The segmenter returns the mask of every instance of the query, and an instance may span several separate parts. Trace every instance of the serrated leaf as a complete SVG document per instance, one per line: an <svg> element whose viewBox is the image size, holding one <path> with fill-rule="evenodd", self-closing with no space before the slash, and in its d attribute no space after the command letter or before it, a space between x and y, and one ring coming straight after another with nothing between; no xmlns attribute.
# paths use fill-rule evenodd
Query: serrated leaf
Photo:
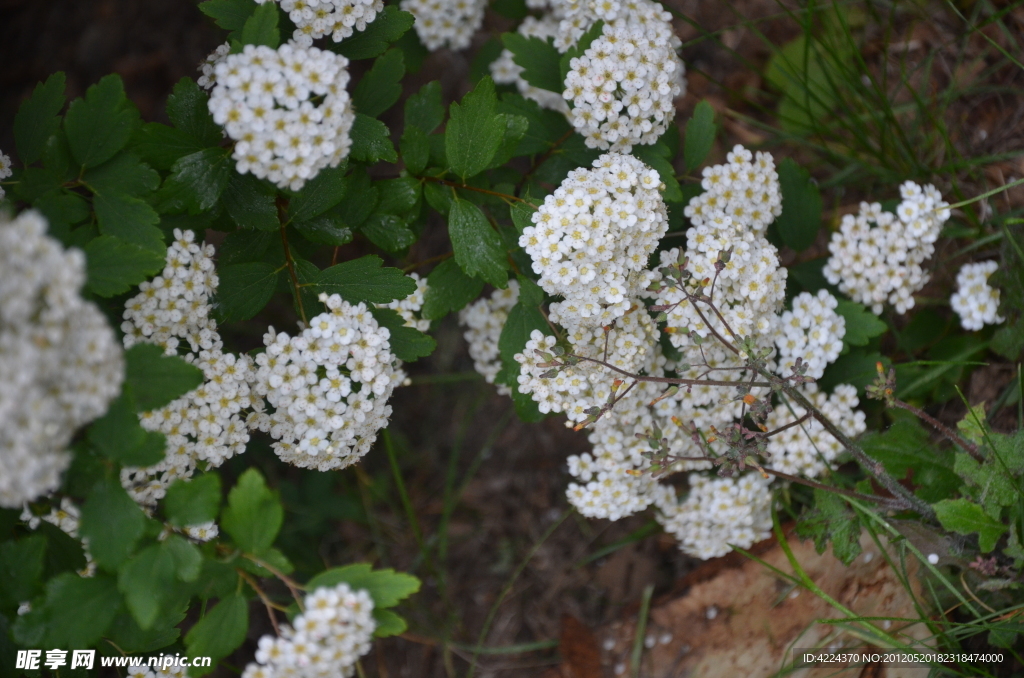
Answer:
<svg viewBox="0 0 1024 678"><path fill-rule="evenodd" d="M845 565L849 566L862 550L860 545L861 527L858 515L850 509L839 494L815 488L813 509L804 513L799 519L796 530L801 539L814 538L816 552L823 554L826 546L831 543L834 556Z"/></svg>
<svg viewBox="0 0 1024 678"><path fill-rule="evenodd" d="M280 225L274 190L251 174L242 175L233 173L223 193L222 202L229 216L239 228L266 231L277 231Z"/></svg>
<svg viewBox="0 0 1024 678"><path fill-rule="evenodd" d="M416 282L397 268L382 267L383 261L375 255L368 255L357 259L352 260L327 268L320 272L316 282L318 288L328 294L337 294L350 303L364 302L385 304L398 299L404 299L416 290Z"/></svg>
<svg viewBox="0 0 1024 678"><path fill-rule="evenodd" d="M192 215L207 210L215 205L230 181L233 167L231 159L226 149L216 148L207 148L183 157L176 161L171 169L172 174L164 186Z"/></svg>
<svg viewBox="0 0 1024 678"><path fill-rule="evenodd" d="M450 170L465 180L482 172L489 166L501 144L505 131L505 121L497 118L495 111L497 101L493 82L490 77L484 77L460 102L453 102L450 107L450 118L445 133L445 151Z"/></svg>
<svg viewBox="0 0 1024 678"><path fill-rule="evenodd" d="M216 661L228 655L241 645L245 639L248 628L248 605L246 600L241 594L234 594L223 598L194 625L185 636L185 644L190 658L201 657L211 657ZM191 669L190 675L199 675L213 671L212 667L198 671Z"/></svg>
<svg viewBox="0 0 1024 678"><path fill-rule="evenodd" d="M181 527L206 523L215 520L220 508L221 498L221 484L219 476L211 471L188 480L184 479L177 480L168 487L163 503L164 513L171 524Z"/></svg>
<svg viewBox="0 0 1024 678"><path fill-rule="evenodd" d="M358 228L373 244L390 253L398 253L413 244L416 240L416 234L408 228L406 220L398 216L390 214L374 214Z"/></svg>
<svg viewBox="0 0 1024 678"><path fill-rule="evenodd" d="M414 18L412 14L399 10L396 6L387 5L364 30L355 34L336 45L332 46L333 50L352 60L366 59L376 57L385 52L389 46L413 26Z"/></svg>
<svg viewBox="0 0 1024 678"><path fill-rule="evenodd" d="M222 128L214 122L208 106L209 95L191 78L185 77L177 82L168 98L166 109L169 118L177 129L183 132L203 147L218 145L222 139Z"/></svg>
<svg viewBox="0 0 1024 678"><path fill-rule="evenodd" d="M378 58L371 69L366 73L353 90L352 100L355 111L371 117L376 117L388 110L397 102L402 92L401 80L405 73L405 68L402 51L398 49L391 49Z"/></svg>
<svg viewBox="0 0 1024 678"><path fill-rule="evenodd" d="M499 113L495 116L503 128L503 138L487 169L503 166L514 156L518 154L519 144L529 127L529 122L525 116Z"/></svg>
<svg viewBox="0 0 1024 678"><path fill-rule="evenodd" d="M306 221L298 222L291 225L304 237L312 242L335 246L345 245L352 241L353 234L351 229L343 225L339 219L332 214L325 214Z"/></svg>
<svg viewBox="0 0 1024 678"><path fill-rule="evenodd" d="M109 571L115 571L131 554L137 541L144 533L147 517L127 493L116 477L112 479L103 479L94 486L81 508L80 536L89 540L89 552L100 567Z"/></svg>
<svg viewBox="0 0 1024 678"><path fill-rule="evenodd" d="M1002 534L1007 531L1007 526L987 515L980 506L966 499L946 499L933 504L938 520L945 529L965 535L977 533L979 538L979 547L982 553L987 553L992 551Z"/></svg>
<svg viewBox="0 0 1024 678"><path fill-rule="evenodd" d="M177 160L185 156L202 150L204 146L184 131L158 123L145 123L134 133L131 146L132 150L141 155L144 160L160 170L169 170Z"/></svg>
<svg viewBox="0 0 1024 678"><path fill-rule="evenodd" d="M376 623L376 627L373 634L375 638L384 638L402 634L406 631L408 627L406 622L403 618L392 611L387 609L380 609L374 608L373 615Z"/></svg>
<svg viewBox="0 0 1024 678"><path fill-rule="evenodd" d="M31 96L23 102L15 116L13 128L17 152L20 159L26 166L41 159L48 139L59 130L60 124L59 114L65 103L65 76L63 72L57 72L50 75L44 83L37 84Z"/></svg>
<svg viewBox="0 0 1024 678"><path fill-rule="evenodd" d="M229 492L227 505L222 514L221 525L239 547L247 553L258 555L272 545L282 524L283 510L280 501L267 487L262 475L254 468L250 468L240 476L236 486Z"/></svg>
<svg viewBox="0 0 1024 678"><path fill-rule="evenodd" d="M533 155L551 150L560 139L564 139L572 129L564 115L554 111L542 108L534 101L513 93L502 93L496 110L500 113L520 115L528 119L528 128L516 147L514 155Z"/></svg>
<svg viewBox="0 0 1024 678"><path fill-rule="evenodd" d="M414 328L405 326L405 322L396 311L386 308L374 308L370 310L380 326L388 328L390 333L389 341L392 353L400 359L406 362L411 362L431 354L436 347L436 340Z"/></svg>
<svg viewBox="0 0 1024 678"><path fill-rule="evenodd" d="M149 204L139 198L116 194L95 194L93 201L100 232L106 235L114 236L125 242L134 244L162 256L166 251L166 246L163 240L163 233L156 225L160 220L159 215Z"/></svg>
<svg viewBox="0 0 1024 678"><path fill-rule="evenodd" d="M507 283L507 265L506 254L500 237L477 206L465 200L455 198L448 216L449 235L453 247L455 260L467 275L477 277L499 288L504 288Z"/></svg>
<svg viewBox="0 0 1024 678"><path fill-rule="evenodd" d="M355 160L372 164L382 160L393 163L397 161L397 154L389 137L390 133L385 123L357 112L351 131L352 145L350 153L350 157Z"/></svg>
<svg viewBox="0 0 1024 678"><path fill-rule="evenodd" d="M212 18L219 27L231 31L239 30L244 26L246 21L253 13L257 7L256 3L251 0L207 0L198 4L199 8L203 13Z"/></svg>
<svg viewBox="0 0 1024 678"><path fill-rule="evenodd" d="M686 125L685 130L684 150L685 164L687 172L692 172L701 166L704 162L713 145L717 131L717 127L714 121L714 109L708 101L702 100L695 108L693 115Z"/></svg>
<svg viewBox="0 0 1024 678"><path fill-rule="evenodd" d="M400 148L402 159L408 172L414 175L420 175L425 169L429 159L430 143L426 134L418 127L414 125L407 125L400 140Z"/></svg>
<svg viewBox="0 0 1024 678"><path fill-rule="evenodd" d="M43 576L44 557L47 545L46 539L39 534L19 539L0 542L0 581L4 582L0 589L0 606L16 606L20 603L31 599L38 593Z"/></svg>
<svg viewBox="0 0 1024 678"><path fill-rule="evenodd" d="M125 352L126 366L125 382L131 386L138 412L152 411L163 406L193 390L203 383L204 377L202 370L179 357L165 355L161 347L153 344L138 343Z"/></svg>
<svg viewBox="0 0 1024 678"><path fill-rule="evenodd" d="M153 545L144 549L122 565L118 572L118 588L124 596L125 603L140 627L144 630L151 628L157 616L176 575L174 557L160 545Z"/></svg>
<svg viewBox="0 0 1024 678"><path fill-rule="evenodd" d="M968 484L963 494L969 495L980 503L987 514L998 521L1001 516L1002 508L1011 505L1017 499L1018 491L1011 479L996 460L989 459L984 463L979 463L965 452L955 452L954 471Z"/></svg>
<svg viewBox="0 0 1024 678"><path fill-rule="evenodd" d="M160 175L146 164L136 154L129 152L122 152L103 164L84 173L81 180L96 194L107 195L121 195L137 197L145 196L155 190L160 184Z"/></svg>
<svg viewBox="0 0 1024 678"><path fill-rule="evenodd" d="M162 548L172 556L177 578L183 582L191 582L196 580L201 572L203 557L199 549L196 545L177 534L170 534L162 543Z"/></svg>
<svg viewBox="0 0 1024 678"><path fill-rule="evenodd" d="M410 96L405 102L404 119L406 127L413 126L418 128L425 134L431 134L444 120L444 110L440 82L435 80L422 86L418 92Z"/></svg>
<svg viewBox="0 0 1024 678"><path fill-rule="evenodd" d="M865 346L871 338L884 334L888 328L885 322L881 320L860 303L841 299L835 311L845 318L846 333L843 339L849 346Z"/></svg>
<svg viewBox="0 0 1024 678"><path fill-rule="evenodd" d="M218 314L224 322L246 320L253 317L265 307L275 292L280 271L278 267L266 262L250 262L226 266L218 270L220 281L216 297Z"/></svg>
<svg viewBox="0 0 1024 678"><path fill-rule="evenodd" d="M252 15L246 19L241 32L241 44L263 45L276 49L280 43L280 33L278 27L278 10L276 2L267 2L257 6Z"/></svg>
<svg viewBox="0 0 1024 678"><path fill-rule="evenodd" d="M374 609L385 609L394 606L420 589L421 583L415 576L402 572L397 572L390 568L375 570L367 563L356 563L350 565L329 569L313 577L307 584L307 589L311 591L321 587L330 587L345 582L354 590L366 590L374 600Z"/></svg>
<svg viewBox="0 0 1024 678"><path fill-rule="evenodd" d="M93 646L102 636L121 607L121 598L113 577L101 575L86 579L74 573L64 573L47 582L43 612L47 620L45 641L39 644L52 648L83 648ZM72 609L75 614L68 614Z"/></svg>
<svg viewBox="0 0 1024 678"><path fill-rule="evenodd" d="M454 259L446 259L433 269L429 275L423 310L423 317L432 320L441 318L451 312L457 312L474 300L481 292L484 284L481 279L466 276Z"/></svg>
<svg viewBox="0 0 1024 678"><path fill-rule="evenodd" d="M88 89L84 99L77 99L71 103L64 119L64 127L71 150L78 164L86 168L95 167L110 159L127 144L138 121L138 113L126 98L120 76L108 75Z"/></svg>
<svg viewBox="0 0 1024 678"><path fill-rule="evenodd" d="M302 189L292 197L289 203L289 218L294 221L304 221L319 216L339 203L346 194L347 184L345 177L346 166L342 165L335 168L325 168L314 178L306 182Z"/></svg>
<svg viewBox="0 0 1024 678"><path fill-rule="evenodd" d="M959 488L960 481L953 469L953 457L950 451L937 449L931 444L928 434L914 418L900 416L886 431L871 431L860 440L861 448L872 458L882 462L887 472L898 479L904 479L911 470L916 494L929 503L949 496Z"/></svg>
<svg viewBox="0 0 1024 678"><path fill-rule="evenodd" d="M802 251L815 242L821 223L822 203L818 187L812 180L808 171L800 166L790 158L783 158L778 171L782 197L782 212L774 223L785 245L797 251Z"/></svg>
<svg viewBox="0 0 1024 678"><path fill-rule="evenodd" d="M92 292L101 297L108 297L123 293L162 269L164 265L164 253L159 253L109 235L102 235L91 240L85 248L87 260L87 285Z"/></svg>
<svg viewBox="0 0 1024 678"><path fill-rule="evenodd" d="M559 77L560 73L559 67L561 55L550 40L524 36L518 33L506 33L501 36L503 44L512 54L514 62L524 70L519 75L532 86L561 94L565 88L563 80Z"/></svg>

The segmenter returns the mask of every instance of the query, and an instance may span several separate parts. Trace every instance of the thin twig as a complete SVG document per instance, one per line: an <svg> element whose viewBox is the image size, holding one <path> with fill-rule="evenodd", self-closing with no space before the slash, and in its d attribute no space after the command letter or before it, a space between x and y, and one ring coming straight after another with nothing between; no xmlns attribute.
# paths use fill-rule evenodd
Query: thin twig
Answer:
<svg viewBox="0 0 1024 678"><path fill-rule="evenodd" d="M436 177L426 176L422 179L434 182L457 189L462 189L498 197L507 201L514 201L523 203L536 210L537 206L526 200L513 195L502 193L458 183Z"/></svg>
<svg viewBox="0 0 1024 678"><path fill-rule="evenodd" d="M984 462L986 458L981 454L977 445L966 440L936 419L922 410L894 397L890 400L890 404L898 408L908 411L929 424L948 439L966 451L978 462Z"/></svg>
<svg viewBox="0 0 1024 678"><path fill-rule="evenodd" d="M275 606L262 589L258 585L254 579L247 573L240 569L236 569L239 576L254 590L265 606L271 623L276 635L280 636L280 631L274 611Z"/></svg>
<svg viewBox="0 0 1024 678"><path fill-rule="evenodd" d="M567 354L571 357L595 363L603 366L631 379L647 382L692 386L704 385L734 387L741 385L740 382L697 379L687 379L668 377L658 377L639 375L628 372L604 361L574 354ZM772 385L768 382L751 382L751 386L766 387Z"/></svg>
<svg viewBox="0 0 1024 678"><path fill-rule="evenodd" d="M299 281L296 273L294 261L291 254L286 232L286 220L279 217L280 233L287 266L294 290L295 297L301 318L304 324L308 324L308 322L303 305ZM284 208L284 202L279 200L278 204L279 212L283 212Z"/></svg>

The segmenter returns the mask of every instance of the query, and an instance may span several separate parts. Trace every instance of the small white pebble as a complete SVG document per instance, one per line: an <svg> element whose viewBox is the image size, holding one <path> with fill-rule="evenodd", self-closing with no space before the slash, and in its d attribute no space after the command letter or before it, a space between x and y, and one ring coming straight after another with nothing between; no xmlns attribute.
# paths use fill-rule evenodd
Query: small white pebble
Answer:
<svg viewBox="0 0 1024 678"><path fill-rule="evenodd" d="M930 564L934 565L938 563L939 562L939 558L938 554L932 553L927 556L927 559Z"/></svg>
<svg viewBox="0 0 1024 678"><path fill-rule="evenodd" d="M799 589L795 589L790 593L788 597L791 599L795 599L796 598L800 595L800 591Z"/></svg>
<svg viewBox="0 0 1024 678"><path fill-rule="evenodd" d="M620 663L616 665L614 671L616 675L621 675L625 673L626 669L626 665L624 662L620 662Z"/></svg>
<svg viewBox="0 0 1024 678"><path fill-rule="evenodd" d="M666 632L661 635L659 639L659 643L664 645L668 644L672 641L673 637L671 633Z"/></svg>
<svg viewBox="0 0 1024 678"><path fill-rule="evenodd" d="M652 635L647 635L644 641L644 646L649 649L654 647L656 644L656 638Z"/></svg>
<svg viewBox="0 0 1024 678"><path fill-rule="evenodd" d="M613 637L609 637L604 640L603 645L603 649L606 651L610 651L614 649L616 642Z"/></svg>
<svg viewBox="0 0 1024 678"><path fill-rule="evenodd" d="M863 559L864 563L869 563L873 560L874 556L874 552L869 551L864 554L864 555Z"/></svg>
<svg viewBox="0 0 1024 678"><path fill-rule="evenodd" d="M706 611L706 617L709 621L715 619L718 615L719 611L716 606L712 605L712 606L708 607Z"/></svg>
<svg viewBox="0 0 1024 678"><path fill-rule="evenodd" d="M882 624L883 629L888 630L891 628L892 624L891 620L884 620Z"/></svg>

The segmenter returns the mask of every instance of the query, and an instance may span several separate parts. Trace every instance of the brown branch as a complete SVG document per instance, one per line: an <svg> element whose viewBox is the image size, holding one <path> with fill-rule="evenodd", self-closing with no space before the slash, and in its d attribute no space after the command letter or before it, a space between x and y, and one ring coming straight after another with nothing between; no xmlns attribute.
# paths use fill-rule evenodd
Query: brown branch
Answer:
<svg viewBox="0 0 1024 678"><path fill-rule="evenodd" d="M454 253L449 251L448 253L429 258L409 265L402 269L403 273L407 273L425 265L442 261L452 257Z"/></svg>
<svg viewBox="0 0 1024 678"><path fill-rule="evenodd" d="M507 201L514 201L523 203L536 210L537 206L526 200L513 195L502 193L458 183L436 177L423 176L422 179L434 182L457 189L462 189L498 197Z"/></svg>
<svg viewBox="0 0 1024 678"><path fill-rule="evenodd" d="M978 462L984 462L985 458L981 453L978 446L966 440L936 419L922 410L894 397L890 399L890 404L898 408L908 411L929 424L938 431L945 437L966 451Z"/></svg>
<svg viewBox="0 0 1024 678"><path fill-rule="evenodd" d="M287 266L293 287L297 306L303 323L308 324L308 320L303 305L298 278L296 273L294 261L291 254L286 232L286 219L282 218L286 203L282 199L278 199L278 204L280 233Z"/></svg>
<svg viewBox="0 0 1024 678"><path fill-rule="evenodd" d="M286 585L301 610L303 606L300 591L303 587L283 573L265 562L249 554L243 554L244 557L259 566L269 571Z"/></svg>
<svg viewBox="0 0 1024 678"><path fill-rule="evenodd" d="M274 611L277 607L269 598L250 575L240 568L235 568L238 575L254 590L265 606L271 623L276 635L280 636L280 629L278 625Z"/></svg>
<svg viewBox="0 0 1024 678"><path fill-rule="evenodd" d="M884 506L889 509L898 510L906 508L903 501L899 499L893 499L872 495L866 495L842 488L827 485L811 480L788 474L768 468L762 468L763 471L779 478L814 488L838 494L852 498L873 502Z"/></svg>

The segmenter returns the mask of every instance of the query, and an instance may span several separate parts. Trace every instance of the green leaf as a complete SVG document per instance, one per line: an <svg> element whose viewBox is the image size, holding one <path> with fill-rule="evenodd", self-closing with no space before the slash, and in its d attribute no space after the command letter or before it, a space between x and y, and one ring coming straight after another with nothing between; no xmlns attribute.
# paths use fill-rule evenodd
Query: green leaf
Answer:
<svg viewBox="0 0 1024 678"><path fill-rule="evenodd" d="M89 551L99 567L114 572L131 554L137 541L142 535L145 529L147 517L127 493L116 477L99 481L90 492L81 510L80 536L89 540Z"/></svg>
<svg viewBox="0 0 1024 678"><path fill-rule="evenodd" d="M524 98L520 95L506 92L502 94L496 110L500 113L520 115L526 118L529 124L528 128L515 150L514 155L533 155L551 150L559 139L564 138L571 128L564 115L557 112L541 108L535 101Z"/></svg>
<svg viewBox="0 0 1024 678"><path fill-rule="evenodd" d="M346 167L342 165L335 168L325 168L314 178L306 182L303 187L289 202L289 218L293 221L306 221L322 214L339 203L346 194L347 184L345 177Z"/></svg>
<svg viewBox="0 0 1024 678"><path fill-rule="evenodd" d="M361 113L357 113L351 131L352 145L350 156L355 160L372 164L382 160L393 163L397 161L397 154L389 137L390 132L384 123Z"/></svg>
<svg viewBox="0 0 1024 678"><path fill-rule="evenodd" d="M126 364L125 382L130 384L135 400L136 409L140 412L150 411L161 407L193 390L203 383L204 379L202 370L177 356L166 356L160 346L146 343L138 343L125 352Z"/></svg>
<svg viewBox="0 0 1024 678"><path fill-rule="evenodd" d="M45 641L41 645L50 648L83 648L93 646L103 635L122 606L114 577L100 575L87 579L73 573L64 573L50 580L47 584L43 612L47 620Z"/></svg>
<svg viewBox="0 0 1024 678"><path fill-rule="evenodd" d="M402 92L401 80L405 73L405 68L402 50L391 49L376 60L373 66L363 77L354 89L352 99L355 110L370 117L376 117L388 110L397 102Z"/></svg>
<svg viewBox="0 0 1024 678"><path fill-rule="evenodd" d="M266 262L250 262L225 266L218 271L220 282L217 294L218 314L224 322L240 321L252 318L264 308L275 292L280 271L278 267Z"/></svg>
<svg viewBox="0 0 1024 678"><path fill-rule="evenodd" d="M987 553L992 551L1002 534L1007 531L1007 526L987 515L980 506L966 499L946 499L933 504L939 521L945 529L964 535L978 533L979 539L979 547L982 553Z"/></svg>
<svg viewBox="0 0 1024 678"><path fill-rule="evenodd" d="M416 282L396 268L382 267L383 261L375 255L368 255L327 268L320 272L316 282L317 287L327 294L338 294L347 301L354 304L361 302L386 304L397 299L404 299L416 290Z"/></svg>
<svg viewBox="0 0 1024 678"><path fill-rule="evenodd" d="M16 607L19 603L32 599L38 592L43 573L44 557L46 551L47 541L42 535L34 535L24 538L0 542L0 578L3 582L0 592L0 606Z"/></svg>
<svg viewBox="0 0 1024 678"><path fill-rule="evenodd" d="M382 249L391 253L397 253L413 244L416 240L416 234L408 228L406 220L398 216L390 214L374 214L358 228L369 240Z"/></svg>
<svg viewBox="0 0 1024 678"><path fill-rule="evenodd" d="M267 2L258 6L250 17L246 20L241 33L241 44L263 45L276 49L280 43L280 33L278 27L278 11L276 2Z"/></svg>
<svg viewBox="0 0 1024 678"><path fill-rule="evenodd" d="M231 179L233 165L228 150L220 148L207 148L200 151L181 158L171 167L172 175L164 187L169 191L173 191L177 200L192 214L208 210L216 204Z"/></svg>
<svg viewBox="0 0 1024 678"><path fill-rule="evenodd" d="M240 30L245 24L247 19L251 16L258 6L253 0L207 0L199 4L200 11L212 18L219 27L231 31Z"/></svg>
<svg viewBox="0 0 1024 678"><path fill-rule="evenodd" d="M89 88L84 99L77 99L71 103L64 120L64 128L74 157L81 166L88 168L97 166L111 158L127 144L138 121L138 113L126 98L120 76L108 75Z"/></svg>
<svg viewBox="0 0 1024 678"><path fill-rule="evenodd" d="M56 237L57 233L70 230L71 226L79 223L89 218L90 214L88 203L79 194L61 191L51 191L33 202L33 207L43 213L48 222L50 234Z"/></svg>
<svg viewBox="0 0 1024 678"><path fill-rule="evenodd" d="M841 383L851 384L861 390L877 378L876 364L880 361L885 365L889 365L889 360L876 351L869 351L862 348L854 348L844 355L840 356L833 364L827 367L822 378L817 381L821 390L830 391L837 385Z"/></svg>
<svg viewBox="0 0 1024 678"><path fill-rule="evenodd" d="M1013 504L1017 498L1018 492L1013 480L1004 470L1001 464L993 459L987 459L985 463L979 463L965 452L956 452L954 470L967 483L969 490L964 492L981 504L987 514L998 521L1001 517L1002 508Z"/></svg>
<svg viewBox="0 0 1024 678"><path fill-rule="evenodd" d="M337 217L332 214L317 216L309 221L298 222L291 225L304 237L312 242L335 246L345 245L352 241L353 234L351 229L343 225Z"/></svg>
<svg viewBox="0 0 1024 678"><path fill-rule="evenodd" d="M233 172L221 198L229 216L240 228L264 231L277 231L280 225L274 190L251 174L242 175Z"/></svg>
<svg viewBox="0 0 1024 678"><path fill-rule="evenodd" d="M240 476L238 482L228 495L228 504L222 515L221 525L243 551L257 556L272 545L281 526L283 518L283 510L280 502L274 494L268 489L262 476L255 468L250 468Z"/></svg>
<svg viewBox="0 0 1024 678"><path fill-rule="evenodd" d="M510 311L499 338L498 346L501 358L502 368L497 376L496 381L510 386L515 390L518 385L517 378L520 371L519 363L514 359L515 354L523 352L532 332L537 329L546 335L550 335L551 331L543 315L536 304L530 305L521 300L510 309ZM521 286L524 279L520 278Z"/></svg>
<svg viewBox="0 0 1024 678"><path fill-rule="evenodd" d="M145 123L134 133L131 148L136 152L141 155L144 160L157 168L165 171L170 169L176 161L185 156L203 150L203 145L181 130L158 123Z"/></svg>
<svg viewBox="0 0 1024 678"><path fill-rule="evenodd" d="M561 95L565 88L564 82L559 76L559 66L561 55L550 40L524 36L518 33L506 33L501 36L504 46L512 53L514 62L524 70L520 74L529 84Z"/></svg>
<svg viewBox="0 0 1024 678"><path fill-rule="evenodd" d="M411 362L431 354L436 347L436 340L414 328L404 326L405 321L394 310L385 308L374 308L370 310L380 326L389 328L390 336L389 342L392 352L400 359L407 362Z"/></svg>
<svg viewBox="0 0 1024 678"><path fill-rule="evenodd" d="M782 213L774 222L783 241L787 246L797 251L807 249L816 239L821 223L822 203L819 190L807 171L790 158L784 158L778 170L782 197Z"/></svg>
<svg viewBox="0 0 1024 678"><path fill-rule="evenodd" d="M90 291L101 297L110 297L127 291L133 286L145 280L163 268L165 261L164 253L160 253L109 235L101 235L88 243L85 248L87 260L87 284Z"/></svg>
<svg viewBox="0 0 1024 678"><path fill-rule="evenodd" d="M84 173L82 180L94 193L102 195L117 195L139 197L147 195L158 188L160 181L160 175L133 153L123 151L107 162Z"/></svg>
<svg viewBox="0 0 1024 678"><path fill-rule="evenodd" d="M352 60L366 59L376 57L385 52L389 46L411 28L414 22L413 15L388 4L364 30L331 47L335 51Z"/></svg>
<svg viewBox="0 0 1024 678"><path fill-rule="evenodd" d="M457 312L474 300L481 292L484 284L482 280L465 275L454 259L446 259L433 269L428 277L428 283L423 310L423 317L432 320L442 318L450 312Z"/></svg>
<svg viewBox="0 0 1024 678"><path fill-rule="evenodd" d="M410 96L405 102L404 117L406 127L415 126L425 134L431 134L444 120L444 111L440 83L435 80L422 86L418 92Z"/></svg>
<svg viewBox="0 0 1024 678"><path fill-rule="evenodd" d="M165 456L166 440L162 433L143 429L139 421L131 384L125 383L119 397L113 401L104 415L92 423L87 432L87 439L99 453L124 465L146 467L157 463Z"/></svg>
<svg viewBox="0 0 1024 678"><path fill-rule="evenodd" d="M403 618L392 611L387 609L380 609L374 608L373 615L376 623L376 627L373 634L375 638L384 638L399 635L405 632L408 627L406 622Z"/></svg>
<svg viewBox="0 0 1024 678"><path fill-rule="evenodd" d="M856 302L840 299L836 312L845 318L846 333L844 337L844 342L852 346L866 346L870 339L883 334L887 331L888 327L885 322L878 318L863 305Z"/></svg>
<svg viewBox="0 0 1024 678"><path fill-rule="evenodd" d="M181 527L202 524L215 520L220 508L221 498L221 484L219 476L211 471L190 479L178 479L168 487L163 503L164 512L170 524Z"/></svg>
<svg viewBox="0 0 1024 678"><path fill-rule="evenodd" d="M168 98L166 109L169 118L177 129L183 132L203 147L218 145L222 139L222 128L214 122L208 106L208 94L200 88L196 82L186 76L177 82Z"/></svg>
<svg viewBox="0 0 1024 678"><path fill-rule="evenodd" d="M163 603L175 578L175 564L173 556L160 545L152 545L137 554L121 566L118 573L118 588L124 596L126 605L141 629L145 630L152 627Z"/></svg>
<svg viewBox="0 0 1024 678"><path fill-rule="evenodd" d="M346 583L354 590L366 590L373 599L375 609L384 609L393 607L409 596L419 591L421 584L420 580L409 574L395 571L391 568L375 570L367 563L356 563L350 565L329 569L313 577L306 585L307 590L312 591L318 588L335 586L340 583Z"/></svg>
<svg viewBox="0 0 1024 678"><path fill-rule="evenodd" d="M496 98L493 82L490 77L484 77L473 90L465 95L460 103L453 102L450 107L450 119L445 131L445 150L450 169L465 180L485 170L490 164L501 144L505 131L505 121L495 116Z"/></svg>
<svg viewBox="0 0 1024 678"><path fill-rule="evenodd" d="M455 260L467 275L477 277L499 288L504 288L507 283L507 267L506 254L500 237L477 206L467 201L457 198L453 202L449 215L449 234L453 247Z"/></svg>
<svg viewBox="0 0 1024 678"><path fill-rule="evenodd" d="M884 432L871 431L860 440L861 448L871 457L881 462L888 473L898 479L903 479L911 471L916 492L924 501L933 502L953 494L960 486L960 481L953 469L953 456L950 451L937 449L931 444L928 434L912 416L897 415L895 422Z"/></svg>
<svg viewBox="0 0 1024 678"><path fill-rule="evenodd" d="M510 114L497 114L496 119L503 125L503 136L500 144L488 167L493 168L505 165L513 156L518 154L518 147L529 127L529 121L525 116Z"/></svg>
<svg viewBox="0 0 1024 678"><path fill-rule="evenodd" d="M408 172L414 175L419 175L423 173L429 160L430 143L426 134L418 127L414 125L407 125L400 140L400 150L403 161Z"/></svg>
<svg viewBox="0 0 1024 678"><path fill-rule="evenodd" d="M797 534L803 539L814 538L816 552L823 553L828 543L832 544L833 555L845 565L849 566L862 550L860 543L861 527L858 515L850 509L839 494L815 488L814 493L814 508L801 516L796 527Z"/></svg>
<svg viewBox="0 0 1024 678"><path fill-rule="evenodd" d="M717 131L717 127L714 121L714 109L708 101L702 100L695 108L693 115L686 125L685 129L684 152L686 170L689 174L700 167L704 162L713 145Z"/></svg>
<svg viewBox="0 0 1024 678"><path fill-rule="evenodd" d="M156 225L160 220L158 213L147 203L139 198L116 194L95 194L93 201L100 232L106 235L116 237L125 242L137 245L162 256L167 251L163 239L163 233Z"/></svg>
<svg viewBox="0 0 1024 678"><path fill-rule="evenodd" d="M236 593L225 597L191 628L185 638L185 644L190 658L209 656L213 658L214 662L228 655L240 646L245 639L248 629L248 603L242 595ZM189 675L200 675L211 672L213 667L199 670L191 669Z"/></svg>
<svg viewBox="0 0 1024 678"><path fill-rule="evenodd" d="M197 546L180 535L170 534L162 543L162 548L172 556L177 577L182 582L193 582L199 577L202 567L203 557L201 552Z"/></svg>
<svg viewBox="0 0 1024 678"><path fill-rule="evenodd" d="M63 72L57 72L50 75L46 82L37 84L31 96L23 102L15 116L13 128L16 146L19 158L26 166L41 159L48 139L58 131L60 126L59 114L65 103L65 76Z"/></svg>
<svg viewBox="0 0 1024 678"><path fill-rule="evenodd" d="M520 20L524 18L528 15L528 9L525 0L494 0L490 5L491 9L506 18L514 20Z"/></svg>

